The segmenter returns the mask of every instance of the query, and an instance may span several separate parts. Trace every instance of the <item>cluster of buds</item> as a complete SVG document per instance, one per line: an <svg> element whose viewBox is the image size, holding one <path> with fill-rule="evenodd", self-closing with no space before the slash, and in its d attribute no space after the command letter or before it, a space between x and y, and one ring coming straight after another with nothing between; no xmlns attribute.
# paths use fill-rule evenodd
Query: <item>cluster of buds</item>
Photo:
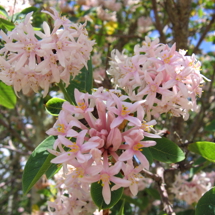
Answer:
<svg viewBox="0 0 215 215"><path fill-rule="evenodd" d="M76 88L75 93L76 105L73 105L66 101L63 105L56 122L53 127L47 131L47 134L57 136L53 149L48 151L56 156L51 162L58 164L62 164L68 187L72 187L74 183L78 184L82 187L95 182L101 183L103 187L102 192L105 203L109 204L111 200L111 191L115 190L121 187L128 187L134 196L138 193L138 183L141 179L140 171L144 168L149 169L149 163L144 154L142 148L153 146L157 143L151 140L144 140L144 137L159 138L161 137L151 132L151 127L156 124L155 119L147 123L144 119L144 112L141 104L145 102L143 99L134 103L127 102L127 96L123 96L120 91L112 90L106 92L103 88L99 88L91 95L79 92ZM122 179L116 175L120 173L124 174ZM73 166L74 171L67 171ZM115 184L111 189L110 186L111 183Z"/></svg>
<svg viewBox="0 0 215 215"><path fill-rule="evenodd" d="M0 80L1 80L8 85L12 85L16 93L22 90L25 95L32 90L37 93L40 87L44 90L44 96L48 93L49 87L51 83L59 83L61 79L67 86L69 83L71 74L74 77L78 74L83 67L87 65L94 42L89 40L85 26L81 24L75 24L65 17L61 17L55 9L52 9L55 14L45 11L43 11L52 17L54 21L54 27L51 32L49 25L45 22L43 24L43 28L44 34L40 31L35 31L30 22L30 20L32 13L29 13L26 17L23 22L19 23L13 30L6 35L2 30L0 35L5 42L5 46L0 51L1 56L0 57Z"/></svg>
<svg viewBox="0 0 215 215"><path fill-rule="evenodd" d="M183 116L185 120L189 117L188 111L191 110L196 111L197 109L196 97L202 95L202 85L204 76L200 72L201 63L196 58L194 54L191 56L185 56L186 51L182 50L176 51L176 47L175 43L171 48L167 45L159 43L158 39L151 41L147 36L142 46L136 45L134 49L134 56L129 57L114 49L111 54L110 69L108 70L109 74L113 76L114 83L125 91L129 96L132 101L137 101L143 99L147 100L142 105L147 115L149 121L151 116L158 117L163 113L171 113L174 117Z"/></svg>

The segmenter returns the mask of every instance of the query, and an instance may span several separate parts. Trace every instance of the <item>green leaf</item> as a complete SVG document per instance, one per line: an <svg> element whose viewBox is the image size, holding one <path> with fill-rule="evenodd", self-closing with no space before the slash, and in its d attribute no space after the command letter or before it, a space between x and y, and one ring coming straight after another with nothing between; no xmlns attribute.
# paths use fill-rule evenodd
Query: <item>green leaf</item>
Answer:
<svg viewBox="0 0 215 215"><path fill-rule="evenodd" d="M0 14L7 18L8 18L8 14L4 7L3 8L0 4Z"/></svg>
<svg viewBox="0 0 215 215"><path fill-rule="evenodd" d="M185 156L183 152L178 146L178 145L164 137L160 138L145 138L143 139L153 140L157 142L157 143L155 146L149 147L149 149L154 159L162 162L169 163L174 163L179 162L185 159Z"/></svg>
<svg viewBox="0 0 215 215"><path fill-rule="evenodd" d="M90 59L87 64L88 65L88 69L87 70L85 66L83 69L82 69L80 74L75 77L75 78L70 80L70 84L69 85L66 89L70 96L74 104L75 104L74 89L76 88L81 92L89 92L87 93L91 94L91 92L93 84L92 64L92 62Z"/></svg>
<svg viewBox="0 0 215 215"><path fill-rule="evenodd" d="M197 204L196 208L195 215L215 215L215 187L212 188L212 189L207 192L202 196Z"/></svg>
<svg viewBox="0 0 215 215"><path fill-rule="evenodd" d="M12 87L7 85L4 83L0 81L0 105L1 105L7 108L12 109L15 107L17 99L13 89Z"/></svg>
<svg viewBox="0 0 215 215"><path fill-rule="evenodd" d="M122 201L122 199L118 201L117 204L116 204L110 209L111 213L111 214L116 215L131 215L133 214L131 205L127 202L124 202L127 200L123 199ZM122 212L123 211L125 212Z"/></svg>
<svg viewBox="0 0 215 215"><path fill-rule="evenodd" d="M158 191L155 189L150 187L145 189L146 193L147 193L155 199L158 200L160 200L160 195Z"/></svg>
<svg viewBox="0 0 215 215"><path fill-rule="evenodd" d="M191 209L189 209L187 210L178 212L176 215L195 215L195 210Z"/></svg>
<svg viewBox="0 0 215 215"><path fill-rule="evenodd" d="M48 113L52 114L50 115L58 116L59 112L62 110L62 106L63 104L66 100L59 98L53 98L51 99L47 102L45 106L47 111L48 111Z"/></svg>
<svg viewBox="0 0 215 215"><path fill-rule="evenodd" d="M208 124L206 125L205 129L206 131L215 132L215 119L213 120Z"/></svg>
<svg viewBox="0 0 215 215"><path fill-rule="evenodd" d="M148 198L146 196L139 198L141 197L137 197L133 198L129 196L125 195L123 195L122 199L124 199L127 201L125 202L131 203L136 206L140 208L142 210L143 210L147 207L148 203Z"/></svg>
<svg viewBox="0 0 215 215"><path fill-rule="evenodd" d="M15 25L13 23L2 18L0 18L0 28L4 30L5 29L8 31L12 31L14 29Z"/></svg>
<svg viewBox="0 0 215 215"><path fill-rule="evenodd" d="M142 148L142 152L141 150L142 154L144 154L147 159L151 165L153 161L153 157L149 149L150 148Z"/></svg>
<svg viewBox="0 0 215 215"><path fill-rule="evenodd" d="M46 176L48 179L54 176L62 167L62 165L59 166L59 165L52 163L50 167L48 169L45 174L46 174Z"/></svg>
<svg viewBox="0 0 215 215"><path fill-rule="evenodd" d="M125 199L124 199L122 204L120 208L120 210L118 214L119 215L124 215L124 211Z"/></svg>
<svg viewBox="0 0 215 215"><path fill-rule="evenodd" d="M198 142L193 143L188 146L188 149L193 152L199 154L206 159L210 161L215 162L215 144L214 142L200 141Z"/></svg>
<svg viewBox="0 0 215 215"><path fill-rule="evenodd" d="M22 181L23 193L25 193L25 195L40 178L49 168L51 166L51 162L50 162L55 156L51 154L46 150L48 149L52 149L55 141L55 138L52 136L50 136L44 140L41 144L37 146L30 156L25 166L23 174Z"/></svg>
<svg viewBox="0 0 215 215"><path fill-rule="evenodd" d="M190 177L192 177L199 172L209 165L211 162L206 159L205 158L201 156L201 157L198 158L193 164L194 166L197 165L197 167L194 167L190 169Z"/></svg>
<svg viewBox="0 0 215 215"><path fill-rule="evenodd" d="M121 199L123 192L124 188L122 187L116 190L112 191L111 192L111 200L110 204L107 205L104 200L103 198L102 191L103 187L100 183L96 182L91 184L91 196L95 204L98 206L99 210L104 209L108 209L112 207ZM111 183L110 188L115 185L114 184L114 183Z"/></svg>
<svg viewBox="0 0 215 215"><path fill-rule="evenodd" d="M39 9L36 7L32 7L34 6L26 8L19 13L22 14L26 15L31 12L35 12Z"/></svg>

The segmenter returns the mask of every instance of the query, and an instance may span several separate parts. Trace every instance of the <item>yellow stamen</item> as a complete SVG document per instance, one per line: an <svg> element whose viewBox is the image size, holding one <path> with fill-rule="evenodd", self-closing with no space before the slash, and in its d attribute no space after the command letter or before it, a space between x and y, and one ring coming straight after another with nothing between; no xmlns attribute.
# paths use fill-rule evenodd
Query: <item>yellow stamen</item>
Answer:
<svg viewBox="0 0 215 215"><path fill-rule="evenodd" d="M84 175L84 171L82 167L77 167L75 171L75 175L71 176L74 178L79 178L77 177L82 178Z"/></svg>
<svg viewBox="0 0 215 215"><path fill-rule="evenodd" d="M150 87L150 88L152 92L156 92L157 90L157 86L154 84L153 83Z"/></svg>
<svg viewBox="0 0 215 215"><path fill-rule="evenodd" d="M56 128L58 132L65 133L65 125L63 124L59 124L54 128Z"/></svg>
<svg viewBox="0 0 215 215"><path fill-rule="evenodd" d="M121 115L124 116L126 115L130 112L126 110L128 109L126 106L122 105L122 108Z"/></svg>
<svg viewBox="0 0 215 215"><path fill-rule="evenodd" d="M100 177L101 182L102 180L102 186L104 186L104 183L109 182L110 185L109 178L111 177L106 173L102 174ZM99 182L98 181L98 183L99 183Z"/></svg>
<svg viewBox="0 0 215 215"><path fill-rule="evenodd" d="M85 110L87 108L84 102L78 102L78 106L75 107L77 108L81 108L79 109Z"/></svg>
<svg viewBox="0 0 215 215"><path fill-rule="evenodd" d="M79 151L79 147L75 141L72 145L69 145L67 146L71 148L70 152L74 152L75 153Z"/></svg>
<svg viewBox="0 0 215 215"><path fill-rule="evenodd" d="M140 143L138 143L133 146L133 150L138 151L142 151L142 149L140 149L144 146Z"/></svg>
<svg viewBox="0 0 215 215"><path fill-rule="evenodd" d="M149 132L150 132L150 127L154 127L151 125L151 126L145 123L147 122L145 121L144 120L141 127L144 131Z"/></svg>

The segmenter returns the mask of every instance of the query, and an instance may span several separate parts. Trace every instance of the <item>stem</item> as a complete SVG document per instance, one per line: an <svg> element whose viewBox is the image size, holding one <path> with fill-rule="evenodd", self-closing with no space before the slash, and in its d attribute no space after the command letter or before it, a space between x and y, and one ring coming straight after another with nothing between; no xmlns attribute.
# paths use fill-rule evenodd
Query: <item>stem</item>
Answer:
<svg viewBox="0 0 215 215"><path fill-rule="evenodd" d="M105 209L104 211L103 209L103 215L109 215L109 209Z"/></svg>
<svg viewBox="0 0 215 215"><path fill-rule="evenodd" d="M74 104L74 103L71 98L66 89L64 86L64 85L61 81L60 83L59 81L58 86L64 95L65 99L72 104Z"/></svg>

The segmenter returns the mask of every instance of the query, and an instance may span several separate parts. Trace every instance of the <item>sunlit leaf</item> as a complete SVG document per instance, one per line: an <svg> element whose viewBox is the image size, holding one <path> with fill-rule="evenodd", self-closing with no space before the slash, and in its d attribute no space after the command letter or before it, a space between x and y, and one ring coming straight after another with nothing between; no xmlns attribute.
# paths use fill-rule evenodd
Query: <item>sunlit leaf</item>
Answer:
<svg viewBox="0 0 215 215"><path fill-rule="evenodd" d="M41 144L37 146L30 156L25 166L22 179L22 183L23 193L27 193L40 178L49 168L51 166L51 162L50 162L55 156L51 154L46 150L51 148L52 150L55 139L53 136L50 136L44 140Z"/></svg>
<svg viewBox="0 0 215 215"><path fill-rule="evenodd" d="M201 155L203 157L210 161L215 162L215 144L214 142L200 141L198 142L196 142L189 145L188 148L189 150L196 153Z"/></svg>
<svg viewBox="0 0 215 215"><path fill-rule="evenodd" d="M196 208L195 215L215 215L215 187L212 188L212 189L207 192L202 196L197 204Z"/></svg>
<svg viewBox="0 0 215 215"><path fill-rule="evenodd" d="M7 85L4 83L0 81L0 105L1 105L7 108L12 109L15 107L17 99L13 89L12 87Z"/></svg>
<svg viewBox="0 0 215 215"><path fill-rule="evenodd" d="M170 163L174 163L179 162L185 159L185 156L183 152L178 146L178 145L168 139L164 137L160 138L153 138L155 139L147 138L147 139L156 141L157 144L155 146L149 147L149 149L154 159L163 162Z"/></svg>
<svg viewBox="0 0 215 215"><path fill-rule="evenodd" d="M63 104L66 100L59 98L53 98L51 99L47 102L45 106L47 111L48 111L48 113L52 114L50 115L58 116L59 112L62 110L62 106Z"/></svg>

